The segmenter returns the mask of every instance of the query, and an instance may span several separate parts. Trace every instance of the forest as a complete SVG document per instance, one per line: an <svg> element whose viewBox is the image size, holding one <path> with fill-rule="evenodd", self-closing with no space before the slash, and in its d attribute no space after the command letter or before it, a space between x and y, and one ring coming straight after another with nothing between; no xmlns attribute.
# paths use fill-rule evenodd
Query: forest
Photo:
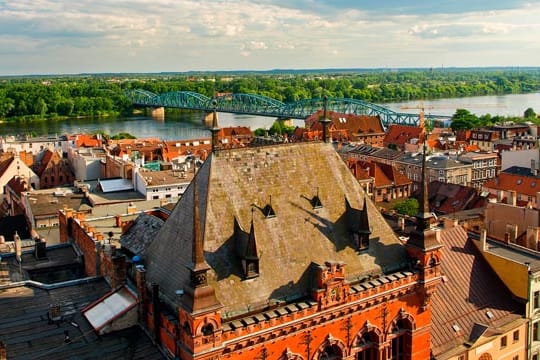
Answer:
<svg viewBox="0 0 540 360"><path fill-rule="evenodd" d="M135 74L93 74L62 76L0 77L0 120L38 120L44 118L55 118L120 115L129 115L134 112L123 92L128 89L143 89L158 94L175 91L194 91L210 97L218 93L246 93L262 95L285 102L292 102L304 99L321 97L352 98L380 104L399 101L534 92L540 91L540 69L535 68L519 69L508 68L488 69L456 69L417 69L366 71L357 70L339 71L287 71L224 73Z"/></svg>

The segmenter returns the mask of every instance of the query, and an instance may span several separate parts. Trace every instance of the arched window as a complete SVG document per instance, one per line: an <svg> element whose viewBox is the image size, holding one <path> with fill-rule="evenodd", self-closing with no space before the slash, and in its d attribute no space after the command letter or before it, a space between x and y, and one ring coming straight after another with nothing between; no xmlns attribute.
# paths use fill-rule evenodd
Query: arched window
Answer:
<svg viewBox="0 0 540 360"><path fill-rule="evenodd" d="M392 332L395 336L392 338L391 345L391 360L403 360L408 358L406 353L408 348L411 347L406 345L411 343L410 335L407 331L410 325L409 322L404 319L398 319L395 323L392 328Z"/></svg>
<svg viewBox="0 0 540 360"><path fill-rule="evenodd" d="M376 360L378 355L377 346L377 335L372 331L366 332L358 339L357 345L360 349L356 354L355 360Z"/></svg>
<svg viewBox="0 0 540 360"><path fill-rule="evenodd" d="M331 344L331 345L326 346L322 352L320 358L320 360L336 360L343 359L343 355L342 351L339 346L335 344Z"/></svg>
<svg viewBox="0 0 540 360"><path fill-rule="evenodd" d="M213 334L214 330L214 329L213 325L209 323L209 324L204 325L201 330L201 331L204 336L208 336Z"/></svg>

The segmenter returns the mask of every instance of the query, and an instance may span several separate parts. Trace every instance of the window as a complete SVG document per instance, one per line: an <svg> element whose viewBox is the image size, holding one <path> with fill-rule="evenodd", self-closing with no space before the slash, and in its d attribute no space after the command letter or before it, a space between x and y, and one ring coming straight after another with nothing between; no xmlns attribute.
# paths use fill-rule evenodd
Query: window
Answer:
<svg viewBox="0 0 540 360"><path fill-rule="evenodd" d="M519 341L519 330L517 330L513 332L513 342L515 343Z"/></svg>
<svg viewBox="0 0 540 360"><path fill-rule="evenodd" d="M538 309L540 306L540 291L535 291L533 297L533 309Z"/></svg>
<svg viewBox="0 0 540 360"><path fill-rule="evenodd" d="M504 336L500 339L500 346L501 348L505 348L507 345L507 338L508 337Z"/></svg>
<svg viewBox="0 0 540 360"><path fill-rule="evenodd" d="M534 341L538 341L538 332L539 324L540 323L536 322L534 323L533 324L533 335L532 340Z"/></svg>

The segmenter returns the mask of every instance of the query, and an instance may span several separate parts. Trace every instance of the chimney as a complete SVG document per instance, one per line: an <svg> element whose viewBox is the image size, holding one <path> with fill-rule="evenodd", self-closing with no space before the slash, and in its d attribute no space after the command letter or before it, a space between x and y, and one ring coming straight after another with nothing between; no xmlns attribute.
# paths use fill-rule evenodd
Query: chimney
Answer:
<svg viewBox="0 0 540 360"><path fill-rule="evenodd" d="M401 231L404 231L405 229L405 218L403 217L399 217L398 220L398 224Z"/></svg>
<svg viewBox="0 0 540 360"><path fill-rule="evenodd" d="M487 231L486 229L482 229L480 236L480 243L481 251L486 251L488 250L487 243Z"/></svg>
<svg viewBox="0 0 540 360"><path fill-rule="evenodd" d="M525 246L530 249L536 250L539 238L538 233L539 228L534 226L528 226L526 231L526 235Z"/></svg>
<svg viewBox="0 0 540 360"><path fill-rule="evenodd" d="M153 324L153 331L154 341L159 344L160 342L160 322L161 324L160 317L160 311L159 288L159 284L155 283L152 283L152 302Z"/></svg>
<svg viewBox="0 0 540 360"><path fill-rule="evenodd" d="M111 285L113 289L118 287L126 282L127 273L126 264L126 257L122 255L118 256L111 254L112 258L111 260L112 264Z"/></svg>
<svg viewBox="0 0 540 360"><path fill-rule="evenodd" d="M34 252L34 257L38 260L42 260L47 258L46 251L46 240L43 238L37 238L35 239Z"/></svg>
<svg viewBox="0 0 540 360"><path fill-rule="evenodd" d="M4 341L0 341L0 360L7 360L7 347L5 342Z"/></svg>
<svg viewBox="0 0 540 360"><path fill-rule="evenodd" d="M518 234L518 226L515 224L514 224L512 225L511 226L510 240L512 243L516 243L516 241Z"/></svg>
<svg viewBox="0 0 540 360"><path fill-rule="evenodd" d="M127 207L127 214L135 214L137 210L137 208L133 203L129 203Z"/></svg>
<svg viewBox="0 0 540 360"><path fill-rule="evenodd" d="M147 300L146 277L146 271L143 265L136 265L136 275L135 273L136 278L137 294L139 302L138 311L139 321L144 327L148 327L147 324Z"/></svg>
<svg viewBox="0 0 540 360"><path fill-rule="evenodd" d="M509 193L508 197L507 202L509 205L516 206L517 202L516 190L511 190L507 193Z"/></svg>

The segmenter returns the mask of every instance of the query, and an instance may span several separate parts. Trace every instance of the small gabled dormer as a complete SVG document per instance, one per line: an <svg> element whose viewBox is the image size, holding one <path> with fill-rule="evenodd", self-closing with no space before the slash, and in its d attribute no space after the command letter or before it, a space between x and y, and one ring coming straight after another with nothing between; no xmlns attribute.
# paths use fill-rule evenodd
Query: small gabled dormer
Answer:
<svg viewBox="0 0 540 360"><path fill-rule="evenodd" d="M317 193L310 201L311 204L313 209L318 209L323 207L322 203L319 197L319 189L317 186Z"/></svg>
<svg viewBox="0 0 540 360"><path fill-rule="evenodd" d="M364 204L362 210L352 208L348 200L346 198L346 207L348 226L352 239L353 243L357 250L364 250L369 248L369 240L371 233L369 223L369 219L367 209L367 200L365 195L364 197Z"/></svg>
<svg viewBox="0 0 540 360"><path fill-rule="evenodd" d="M242 270L243 279L251 279L259 276L259 260L257 251L257 247L254 228L253 217L251 223L250 232L246 233L241 227L236 218L235 219L235 242L236 254L240 261Z"/></svg>
<svg viewBox="0 0 540 360"><path fill-rule="evenodd" d="M276 217L276 214L272 206L272 198L270 194L269 198L269 202L263 209L263 213L266 219L267 218L271 218Z"/></svg>
<svg viewBox="0 0 540 360"><path fill-rule="evenodd" d="M245 249L244 257L242 261L244 276L248 279L260 276L259 275L259 258L258 258L256 242L254 229L253 218L252 220L250 230L248 237L247 245Z"/></svg>

